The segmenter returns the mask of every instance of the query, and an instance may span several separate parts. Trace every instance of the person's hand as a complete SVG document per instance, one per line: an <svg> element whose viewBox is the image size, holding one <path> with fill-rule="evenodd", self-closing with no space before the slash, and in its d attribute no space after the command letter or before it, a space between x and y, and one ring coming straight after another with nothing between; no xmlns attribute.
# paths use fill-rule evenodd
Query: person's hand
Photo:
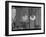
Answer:
<svg viewBox="0 0 46 37"><path fill-rule="evenodd" d="M24 16L22 16L22 20L24 21L28 20L28 16L26 15Z"/></svg>

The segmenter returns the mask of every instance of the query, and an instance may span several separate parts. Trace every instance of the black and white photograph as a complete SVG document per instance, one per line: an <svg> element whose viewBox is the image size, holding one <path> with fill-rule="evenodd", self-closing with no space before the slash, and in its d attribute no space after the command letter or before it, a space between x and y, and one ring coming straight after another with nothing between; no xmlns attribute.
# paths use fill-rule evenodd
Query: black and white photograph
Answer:
<svg viewBox="0 0 46 37"><path fill-rule="evenodd" d="M45 26L44 23L44 17L45 19L44 14L44 3L35 3L31 2L33 3L29 2L18 2L12 1L14 2L8 1L10 2L6 1L6 18L5 16L6 20L6 25L7 23L6 28L6 36L11 35L18 35L25 34L23 35L28 34L41 34L45 32L44 29L45 31L44 26Z"/></svg>
<svg viewBox="0 0 46 37"><path fill-rule="evenodd" d="M15 30L25 30L25 29L29 30L29 29L33 30L37 29L35 30L40 30L41 28L41 7L28 7L24 6L26 7L22 6L24 7L20 6L12 6L12 11L11 15L12 23L12 28L13 32Z"/></svg>

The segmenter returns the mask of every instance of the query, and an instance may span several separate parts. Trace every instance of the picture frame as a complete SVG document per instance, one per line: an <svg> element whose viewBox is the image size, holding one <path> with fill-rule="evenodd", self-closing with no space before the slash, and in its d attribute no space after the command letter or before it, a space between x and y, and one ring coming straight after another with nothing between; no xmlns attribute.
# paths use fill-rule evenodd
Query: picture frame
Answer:
<svg viewBox="0 0 46 37"><path fill-rule="evenodd" d="M34 34L45 34L45 3L37 3L37 2L20 2L20 1L5 1L5 34L6 36L18 36L18 35L34 35ZM27 28L27 29L18 29L17 31L16 29L12 28L13 25L12 25L12 19L15 19L11 17L14 17L15 13L14 14L12 12L14 12L15 11L16 12L16 18L17 18L17 9L18 11L20 10L21 11L21 9L23 10L23 9L25 9L25 11L27 11L28 13L30 14L29 17L35 14L37 19L37 15L38 15L38 18L40 18L39 22L40 22L40 29L38 28L36 26L34 27L36 29L33 29L33 28L29 29ZM32 10L34 9L34 11L38 12L38 8L40 11L39 11L39 14L37 13L37 15L35 13L34 14ZM32 25L34 24L31 21ZM30 13L30 9L32 12ZM30 22L29 22L29 26L30 26ZM30 21L30 18L29 18L29 21ZM12 16L12 14L14 15ZM19 15L19 12L18 15ZM33 9L31 10L31 9ZM22 12L24 12L22 11ZM39 16L39 15L41 15ZM32 19L33 20L33 18ZM38 20L38 19L36 21ZM40 20L42 20L40 21ZM17 27L15 26L15 27ZM19 9L19 10L18 9ZM28 12L29 11L29 12ZM22 14L23 15L23 14ZM17 23L18 24L18 23ZM35 23L36 24L36 23ZM36 28L35 27L36 27Z"/></svg>

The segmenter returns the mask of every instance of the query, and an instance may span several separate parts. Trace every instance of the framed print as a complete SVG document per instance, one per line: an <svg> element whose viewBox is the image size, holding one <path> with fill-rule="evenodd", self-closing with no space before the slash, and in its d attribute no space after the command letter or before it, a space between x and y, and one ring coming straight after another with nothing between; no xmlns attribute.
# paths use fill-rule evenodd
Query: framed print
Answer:
<svg viewBox="0 0 46 37"><path fill-rule="evenodd" d="M29 2L25 2L11 1L6 1L5 4L5 35L7 36L11 36L22 35L26 35L39 34L44 34L45 32L45 4L43 3Z"/></svg>

